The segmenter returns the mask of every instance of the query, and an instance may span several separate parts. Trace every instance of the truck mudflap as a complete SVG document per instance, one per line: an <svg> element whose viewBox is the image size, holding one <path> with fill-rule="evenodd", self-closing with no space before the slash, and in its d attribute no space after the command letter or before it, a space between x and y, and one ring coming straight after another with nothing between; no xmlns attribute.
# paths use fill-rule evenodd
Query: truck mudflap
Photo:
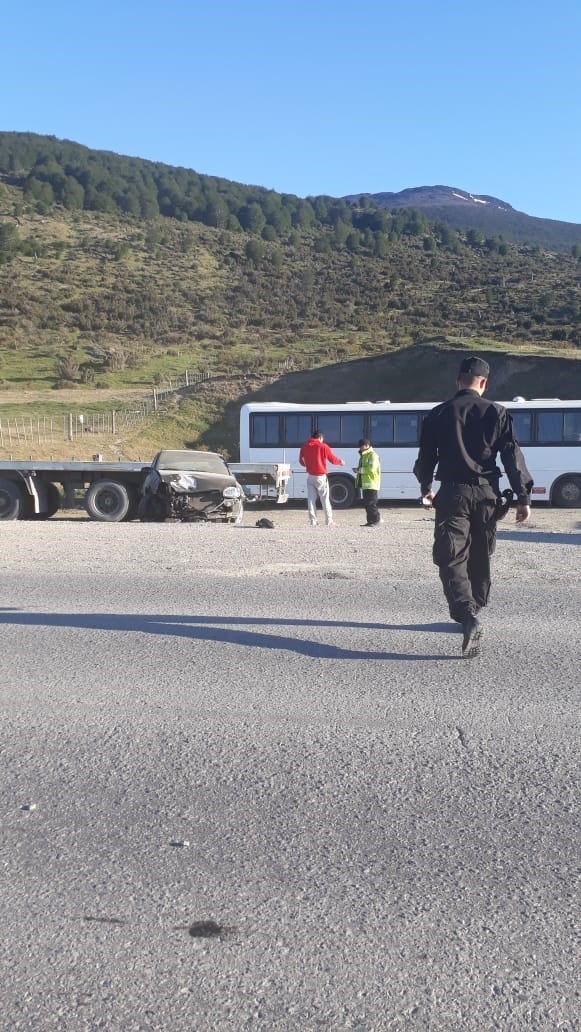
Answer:
<svg viewBox="0 0 581 1032"><path fill-rule="evenodd" d="M260 498L271 498L275 496L277 504L285 504L288 500L288 484L292 474L292 467L285 463L229 463L228 467L243 488L251 488L254 495Z"/></svg>

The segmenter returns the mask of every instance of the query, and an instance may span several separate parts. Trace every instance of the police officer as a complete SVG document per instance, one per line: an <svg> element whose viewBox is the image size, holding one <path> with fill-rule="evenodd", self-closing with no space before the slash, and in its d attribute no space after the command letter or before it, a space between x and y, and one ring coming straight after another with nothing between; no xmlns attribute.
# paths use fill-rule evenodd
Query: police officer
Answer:
<svg viewBox="0 0 581 1032"><path fill-rule="evenodd" d="M377 503L381 478L381 470L379 457L372 447L369 439L360 439L358 446L360 457L358 468L352 470L357 474L356 481L356 486L361 489L367 517L366 527L375 527L380 524L381 519Z"/></svg>
<svg viewBox="0 0 581 1032"><path fill-rule="evenodd" d="M524 523L530 516L530 494L533 482L514 434L511 416L501 405L483 399L489 374L489 365L479 357L473 356L462 360L457 379L457 392L454 397L432 409L423 422L418 457L413 471L420 483L424 504L434 504L436 514L433 559L438 568L451 618L463 626L462 655L467 658L480 654L483 628L476 614L487 604L490 588L490 557L494 551L497 519L499 512L499 480L501 473L494 461L499 454L511 487L517 497L516 523ZM442 483L437 495L431 488L436 466L436 478Z"/></svg>

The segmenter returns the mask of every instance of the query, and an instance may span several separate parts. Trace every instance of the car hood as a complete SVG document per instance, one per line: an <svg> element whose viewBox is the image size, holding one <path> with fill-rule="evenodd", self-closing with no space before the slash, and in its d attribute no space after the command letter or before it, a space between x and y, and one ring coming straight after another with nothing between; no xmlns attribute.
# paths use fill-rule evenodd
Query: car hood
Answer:
<svg viewBox="0 0 581 1032"><path fill-rule="evenodd" d="M193 493L209 491L218 491L222 492L226 487L239 486L235 478L231 475L225 475L203 472L177 470L157 469L157 473L164 482L171 483L173 490L189 493Z"/></svg>

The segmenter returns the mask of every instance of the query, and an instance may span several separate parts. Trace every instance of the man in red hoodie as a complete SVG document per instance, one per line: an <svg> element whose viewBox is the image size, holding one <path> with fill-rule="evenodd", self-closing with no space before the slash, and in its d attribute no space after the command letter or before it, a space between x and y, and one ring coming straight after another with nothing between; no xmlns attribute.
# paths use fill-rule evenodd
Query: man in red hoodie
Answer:
<svg viewBox="0 0 581 1032"><path fill-rule="evenodd" d="M317 499L319 499L324 512L327 526L334 526L333 515L330 499L329 486L327 475L327 461L335 465L344 466L345 462L334 454L330 448L323 440L323 432L315 430L312 436L302 447L299 454L299 463L307 469L307 499L309 518L312 526L317 526L316 507Z"/></svg>

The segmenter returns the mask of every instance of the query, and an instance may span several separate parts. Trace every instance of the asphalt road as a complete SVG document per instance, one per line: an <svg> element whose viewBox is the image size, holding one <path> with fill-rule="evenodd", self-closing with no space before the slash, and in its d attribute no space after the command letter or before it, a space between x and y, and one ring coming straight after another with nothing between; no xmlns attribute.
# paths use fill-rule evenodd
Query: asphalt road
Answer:
<svg viewBox="0 0 581 1032"><path fill-rule="evenodd" d="M578 724L581 513L535 510L528 529L502 524L482 657L461 660L459 635L449 622L430 555L432 516L415 509L388 507L378 530L364 530L361 510L337 514L337 529L309 528L303 510L271 511L275 530L256 530L250 509L241 528L177 525L99 524L77 519L3 524L1 532L2 764L0 807L2 1028L13 1030L341 1030L571 1030L579 1028L578 953Z"/></svg>

